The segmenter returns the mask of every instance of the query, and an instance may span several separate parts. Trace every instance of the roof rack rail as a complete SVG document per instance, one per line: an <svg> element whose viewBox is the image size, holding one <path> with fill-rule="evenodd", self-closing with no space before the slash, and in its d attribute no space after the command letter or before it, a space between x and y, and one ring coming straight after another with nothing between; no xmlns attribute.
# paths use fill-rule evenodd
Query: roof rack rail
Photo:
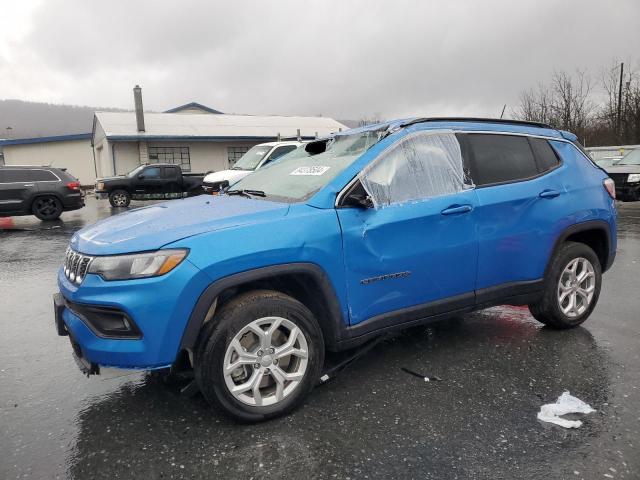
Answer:
<svg viewBox="0 0 640 480"><path fill-rule="evenodd" d="M540 128L555 129L555 128L547 124L539 122L519 120L482 118L472 117L426 117L424 118L418 118L410 120L402 124L403 127L419 123L432 122L444 122L453 121L457 122L492 123L513 124L540 127Z"/></svg>

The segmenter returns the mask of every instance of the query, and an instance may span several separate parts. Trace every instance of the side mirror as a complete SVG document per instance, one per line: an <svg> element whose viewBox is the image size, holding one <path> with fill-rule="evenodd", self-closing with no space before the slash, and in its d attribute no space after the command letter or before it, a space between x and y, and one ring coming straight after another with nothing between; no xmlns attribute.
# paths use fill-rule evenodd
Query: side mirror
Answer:
<svg viewBox="0 0 640 480"><path fill-rule="evenodd" d="M344 201L344 205L367 209L374 208L374 203L369 195L365 194L352 193L346 197Z"/></svg>

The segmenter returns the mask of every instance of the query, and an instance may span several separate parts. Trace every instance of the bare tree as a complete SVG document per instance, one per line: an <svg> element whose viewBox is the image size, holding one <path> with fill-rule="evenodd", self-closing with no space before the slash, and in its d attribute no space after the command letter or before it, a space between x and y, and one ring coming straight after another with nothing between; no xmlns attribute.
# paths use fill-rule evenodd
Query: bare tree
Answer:
<svg viewBox="0 0 640 480"><path fill-rule="evenodd" d="M552 119L558 128L571 131L575 133L580 137L584 137L585 130L588 122L594 113L594 105L589 96L591 88L589 76L583 71L578 70L574 75L570 75L565 72L555 72L552 78Z"/></svg>
<svg viewBox="0 0 640 480"><path fill-rule="evenodd" d="M525 91L520 94L520 102L519 106L513 114L516 118L524 120L533 121L544 123L551 123L552 105L552 98L551 93L547 87L543 84L539 83L536 89L530 89Z"/></svg>
<svg viewBox="0 0 640 480"><path fill-rule="evenodd" d="M550 84L539 83L536 89L530 89L520 94L520 103L514 114L518 119L547 123L557 128L574 132L581 138L585 137L595 113L595 106L590 97L591 89L591 83L590 78L585 71L578 70L572 75L562 71L554 72Z"/></svg>
<svg viewBox="0 0 640 480"><path fill-rule="evenodd" d="M364 126L381 123L384 122L384 121L379 114L373 114L372 116L368 117L363 117L359 120L358 121L358 126L362 127Z"/></svg>

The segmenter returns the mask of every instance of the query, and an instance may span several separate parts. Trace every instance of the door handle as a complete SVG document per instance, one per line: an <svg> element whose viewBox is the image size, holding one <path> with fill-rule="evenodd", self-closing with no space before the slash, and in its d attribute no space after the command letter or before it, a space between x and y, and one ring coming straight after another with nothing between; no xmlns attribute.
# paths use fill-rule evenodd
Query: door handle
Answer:
<svg viewBox="0 0 640 480"><path fill-rule="evenodd" d="M544 198L554 198L560 195L560 192L555 190L543 190L539 195L539 197Z"/></svg>
<svg viewBox="0 0 640 480"><path fill-rule="evenodd" d="M441 211L442 216L443 215L449 215L466 213L471 212L474 208L470 205L466 204L464 205L453 205Z"/></svg>

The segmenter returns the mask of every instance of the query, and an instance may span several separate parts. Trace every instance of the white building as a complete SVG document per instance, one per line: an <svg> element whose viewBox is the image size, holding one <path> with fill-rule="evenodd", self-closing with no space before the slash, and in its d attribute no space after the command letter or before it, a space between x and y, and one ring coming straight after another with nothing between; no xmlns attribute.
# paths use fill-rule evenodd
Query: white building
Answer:
<svg viewBox="0 0 640 480"><path fill-rule="evenodd" d="M82 134L16 139L9 139L1 141L5 165L43 165L67 168L71 174L78 178L83 185L92 185L96 179L91 143L91 133Z"/></svg>
<svg viewBox="0 0 640 480"><path fill-rule="evenodd" d="M298 138L309 139L347 129L344 125L330 118L318 117L228 115L194 102L160 113L143 113L140 88L136 87L134 93L136 112L95 112L92 132L74 135L21 139L0 140L6 165L47 165L65 168L80 180L82 185L94 185L96 178L126 173L142 163L173 163L181 165L184 170L197 173L227 169L253 145L283 138Z"/></svg>
<svg viewBox="0 0 640 480"><path fill-rule="evenodd" d="M226 169L254 145L283 138L297 138L310 139L348 128L333 119L320 117L252 116L248 115L161 113L144 113L144 130L139 130L135 112L96 112L92 136L97 175L101 177L126 173L142 163L173 163L181 165L183 170L201 173Z"/></svg>

